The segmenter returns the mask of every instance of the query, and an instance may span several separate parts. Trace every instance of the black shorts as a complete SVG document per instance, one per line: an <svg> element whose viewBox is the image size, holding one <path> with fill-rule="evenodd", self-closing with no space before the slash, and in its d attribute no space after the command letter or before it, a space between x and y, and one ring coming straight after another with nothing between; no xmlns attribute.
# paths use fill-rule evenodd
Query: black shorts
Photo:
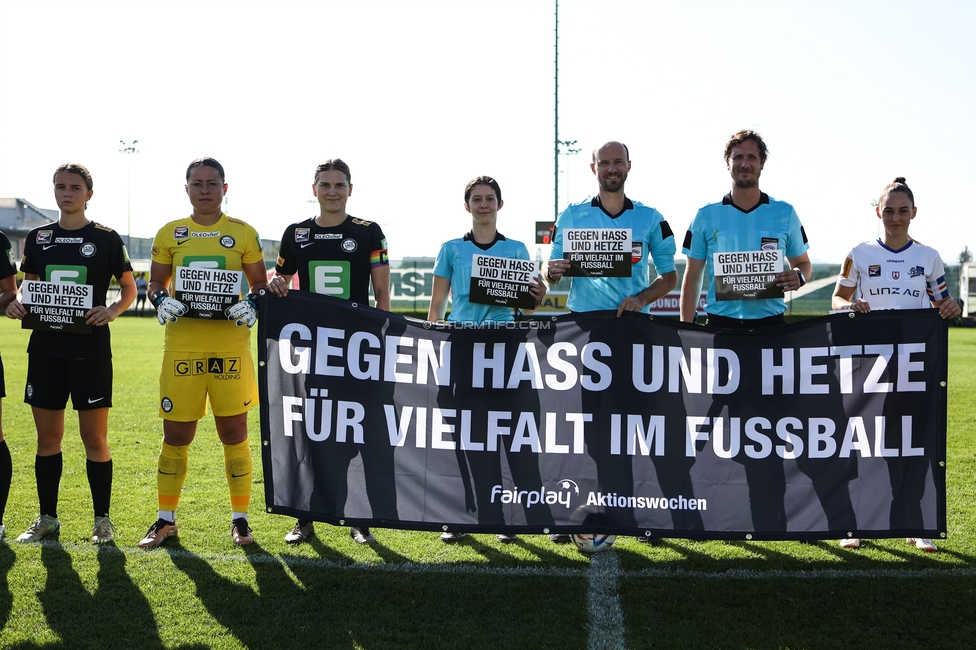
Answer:
<svg viewBox="0 0 976 650"><path fill-rule="evenodd" d="M5 391L4 369L3 367L2 356L0 356L0 399L6 396Z"/></svg>
<svg viewBox="0 0 976 650"><path fill-rule="evenodd" d="M81 359L68 359L28 354L29 359L24 402L34 407L51 410L64 410L70 393L74 410L88 410L108 407L112 406L113 367L111 358Z"/></svg>

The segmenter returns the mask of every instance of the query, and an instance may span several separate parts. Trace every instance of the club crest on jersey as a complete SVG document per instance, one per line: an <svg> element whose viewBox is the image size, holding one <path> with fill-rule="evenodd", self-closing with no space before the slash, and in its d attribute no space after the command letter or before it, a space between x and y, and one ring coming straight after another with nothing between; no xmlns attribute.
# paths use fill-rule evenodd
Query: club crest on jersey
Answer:
<svg viewBox="0 0 976 650"><path fill-rule="evenodd" d="M875 278L881 278L881 265L870 265L868 268L868 277Z"/></svg>
<svg viewBox="0 0 976 650"><path fill-rule="evenodd" d="M231 236L227 235L220 238L220 244L224 247L229 249L234 247L236 240Z"/></svg>
<svg viewBox="0 0 976 650"><path fill-rule="evenodd" d="M41 244L50 244L53 232L54 231L48 230L37 231L36 238L36 243Z"/></svg>
<svg viewBox="0 0 976 650"><path fill-rule="evenodd" d="M766 251L773 251L778 250L778 244L779 242L777 238L762 237L761 242L761 250Z"/></svg>
<svg viewBox="0 0 976 650"><path fill-rule="evenodd" d="M187 239L189 236L189 226L178 226L174 228L174 233L173 235L175 240Z"/></svg>
<svg viewBox="0 0 976 650"><path fill-rule="evenodd" d="M641 260L643 256L643 249L642 242L632 242L632 264L638 264Z"/></svg>
<svg viewBox="0 0 976 650"><path fill-rule="evenodd" d="M310 240L310 228L295 228L295 242L299 243L306 242Z"/></svg>
<svg viewBox="0 0 976 650"><path fill-rule="evenodd" d="M352 239L346 239L342 241L341 246L342 250L348 253L354 252L359 247L356 241Z"/></svg>
<svg viewBox="0 0 976 650"><path fill-rule="evenodd" d="M925 272L924 267L920 266L913 266L908 272L910 278L914 278L920 276L924 276Z"/></svg>
<svg viewBox="0 0 976 650"><path fill-rule="evenodd" d="M87 242L82 245L79 250L80 254L84 257L89 258L95 254L97 249L93 243Z"/></svg>
<svg viewBox="0 0 976 650"><path fill-rule="evenodd" d="M900 271L891 271L891 276L892 280L896 280L900 279Z"/></svg>

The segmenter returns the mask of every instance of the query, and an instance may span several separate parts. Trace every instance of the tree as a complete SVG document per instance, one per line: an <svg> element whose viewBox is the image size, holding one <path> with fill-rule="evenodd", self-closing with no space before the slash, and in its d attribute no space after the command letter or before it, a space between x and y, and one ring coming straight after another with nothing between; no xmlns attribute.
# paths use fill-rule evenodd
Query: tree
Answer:
<svg viewBox="0 0 976 650"><path fill-rule="evenodd" d="M965 263L972 262L973 258L973 254L972 254L967 245L959 255L959 261L960 265Z"/></svg>

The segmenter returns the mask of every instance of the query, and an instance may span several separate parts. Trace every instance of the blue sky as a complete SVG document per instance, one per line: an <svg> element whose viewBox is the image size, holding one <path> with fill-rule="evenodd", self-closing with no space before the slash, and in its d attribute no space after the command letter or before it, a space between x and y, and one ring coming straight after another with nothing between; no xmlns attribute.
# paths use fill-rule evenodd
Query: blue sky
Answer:
<svg viewBox="0 0 976 650"><path fill-rule="evenodd" d="M132 157L132 235L151 237L162 224L190 213L182 178L191 158L209 154L224 163L230 184L228 213L253 223L265 238L278 239L287 224L316 214L310 190L315 163L339 155L352 165L354 189L349 213L382 223L394 258L435 254L441 242L464 233L471 223L462 206L464 185L469 178L486 173L499 179L505 201L498 227L508 236L531 243L535 221L553 217L553 76L554 4L551 0L301 1L74 2L7 0L0 5L0 72L5 100L0 104L0 196L21 196L43 207L54 207L50 179L55 166L70 159L89 166L96 184L89 217L127 232L127 167L118 140L138 139L142 150ZM560 206L586 197L597 187L588 167L590 149L611 138L625 141L634 160L626 194L662 211L680 240L698 207L720 199L731 185L721 154L727 136L743 127L759 130L771 151L760 185L768 194L794 204L811 240L811 258L837 264L853 244L879 235L871 203L894 176L906 176L920 208L911 232L953 264L964 246L976 249L976 224L964 196L976 176L972 150L976 141L976 42L969 33L976 20L976 3L961 1L632 1L604 2L569 0L560 3L560 137L578 141L583 153L562 159Z"/></svg>

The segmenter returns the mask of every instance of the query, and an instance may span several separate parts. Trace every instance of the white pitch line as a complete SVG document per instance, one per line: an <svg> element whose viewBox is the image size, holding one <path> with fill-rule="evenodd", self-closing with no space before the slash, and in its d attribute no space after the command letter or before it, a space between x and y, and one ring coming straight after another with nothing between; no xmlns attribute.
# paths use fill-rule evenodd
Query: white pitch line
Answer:
<svg viewBox="0 0 976 650"><path fill-rule="evenodd" d="M589 629L588 650L618 650L624 648L624 621L618 593L619 564L615 553L611 551L597 554L592 557L590 562L588 599Z"/></svg>

